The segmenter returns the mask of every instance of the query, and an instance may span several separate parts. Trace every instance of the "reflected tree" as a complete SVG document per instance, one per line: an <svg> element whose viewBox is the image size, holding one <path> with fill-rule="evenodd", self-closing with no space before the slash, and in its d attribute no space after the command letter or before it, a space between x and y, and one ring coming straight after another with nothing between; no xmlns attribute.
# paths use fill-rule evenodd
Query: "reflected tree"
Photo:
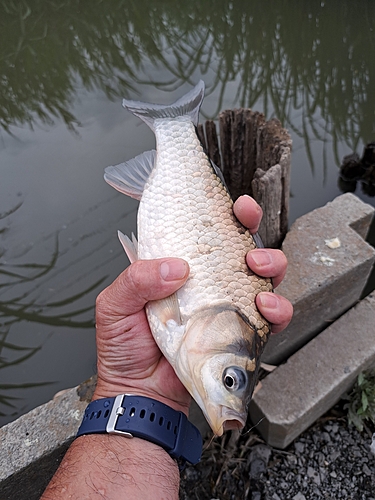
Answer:
<svg viewBox="0 0 375 500"><path fill-rule="evenodd" d="M24 347L7 341L8 330L2 331L0 328L0 370L11 366L18 365L30 358L37 352L40 350L40 347ZM2 417L8 415L9 413L16 412L16 407L13 402L20 398L10 395L9 392L13 393L14 390L21 389L27 389L50 384L50 382L31 382L33 383L11 384L0 383L0 416ZM7 349L12 355L11 361L5 353Z"/></svg>
<svg viewBox="0 0 375 500"><path fill-rule="evenodd" d="M195 0L181 4L166 0L155 3L149 0L93 1L89 5L81 0L56 0L49 2L34 0L4 1L0 4L1 73L0 122L4 129L10 131L13 125L27 123L32 126L36 119L49 123L58 115L73 131L79 124L72 110L75 96L75 85L79 80L86 89L99 88L111 97L135 93L140 83L147 83L169 90L193 79L197 70L211 80L208 91L219 90L219 97L214 118L221 109L224 95L232 81L238 82L235 102L244 107L252 107L258 99L262 99L266 115L271 110L287 126L303 137L309 154L308 132L323 142L331 136L337 156L337 143L344 140L353 151L360 141L369 142L375 131L375 65L375 35L373 24L375 5L371 0L316 2L302 3L297 0L229 2L225 0L203 2ZM164 81L153 81L149 78L147 66L163 69ZM300 123L291 120L292 110L300 110Z"/></svg>
<svg viewBox="0 0 375 500"><path fill-rule="evenodd" d="M0 369L2 369L21 364L36 354L42 347L29 347L21 346L8 340L11 329L23 321L61 327L94 329L94 304L87 307L76 307L75 304L100 286L107 277L107 275L97 280L91 285L76 293L61 300L42 303L38 303L33 292L44 283L44 279L55 269L60 255L57 235L55 240L55 247L48 262L44 264L34 262L22 264L12 264L0 262ZM29 382L18 384L8 384L0 383L0 407L6 408L8 412L15 411L14 402L17 398L13 395L15 389L26 389L49 384L52 382ZM0 228L0 234L5 234L7 227L7 218L22 207L21 202L10 210L0 215L0 220L3 224ZM6 415L5 410L0 411L0 416Z"/></svg>

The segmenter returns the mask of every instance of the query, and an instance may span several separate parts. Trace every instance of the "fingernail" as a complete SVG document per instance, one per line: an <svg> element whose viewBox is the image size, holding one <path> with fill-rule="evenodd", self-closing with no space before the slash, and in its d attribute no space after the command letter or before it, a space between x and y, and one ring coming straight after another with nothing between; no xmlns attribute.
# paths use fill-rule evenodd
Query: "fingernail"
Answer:
<svg viewBox="0 0 375 500"><path fill-rule="evenodd" d="M251 251L251 257L254 261L257 266L259 267L263 267L267 266L272 263L272 260L270 254L265 250L262 249L259 249Z"/></svg>
<svg viewBox="0 0 375 500"><path fill-rule="evenodd" d="M265 293L260 293L258 296L258 300L259 300L262 307L269 309L277 309L279 306L279 301L277 297L277 296L272 293L264 292Z"/></svg>
<svg viewBox="0 0 375 500"><path fill-rule="evenodd" d="M169 259L171 260L166 260L161 263L160 268L160 274L162 278L166 281L170 281L179 280L185 278L188 272L188 265L185 261L178 259Z"/></svg>
<svg viewBox="0 0 375 500"><path fill-rule="evenodd" d="M244 195L242 195L252 201L252 203L254 207L258 213L263 214L262 208L260 206L254 198L246 194Z"/></svg>

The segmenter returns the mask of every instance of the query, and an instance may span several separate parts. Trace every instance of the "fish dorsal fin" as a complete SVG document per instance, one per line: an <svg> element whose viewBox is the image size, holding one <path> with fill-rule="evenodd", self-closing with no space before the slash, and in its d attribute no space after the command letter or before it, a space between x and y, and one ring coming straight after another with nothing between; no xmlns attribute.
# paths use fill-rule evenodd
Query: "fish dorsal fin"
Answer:
<svg viewBox="0 0 375 500"><path fill-rule="evenodd" d="M121 231L118 231L118 237L129 259L130 263L132 263L138 260L138 243L136 238L132 232L132 241L130 240L128 236L124 235Z"/></svg>
<svg viewBox="0 0 375 500"><path fill-rule="evenodd" d="M217 175L224 186L229 194L230 196L230 192L226 183L224 177L222 170L210 159L210 162L213 169L216 175Z"/></svg>
<svg viewBox="0 0 375 500"><path fill-rule="evenodd" d="M258 232L257 232L253 234L252 233L252 237L255 243L258 248L264 248L264 245L262 240Z"/></svg>
<svg viewBox="0 0 375 500"><path fill-rule="evenodd" d="M139 200L141 199L144 187L154 167L156 159L156 150L152 150L143 153L130 160L115 166L110 166L105 169L104 180L110 185L122 193Z"/></svg>
<svg viewBox="0 0 375 500"><path fill-rule="evenodd" d="M129 100L123 100L123 106L146 123L154 131L154 120L160 118L175 118L181 116L189 116L194 124L198 125L199 110L204 97L205 83L201 80L192 90L176 101L172 104L168 105L162 105L152 104Z"/></svg>

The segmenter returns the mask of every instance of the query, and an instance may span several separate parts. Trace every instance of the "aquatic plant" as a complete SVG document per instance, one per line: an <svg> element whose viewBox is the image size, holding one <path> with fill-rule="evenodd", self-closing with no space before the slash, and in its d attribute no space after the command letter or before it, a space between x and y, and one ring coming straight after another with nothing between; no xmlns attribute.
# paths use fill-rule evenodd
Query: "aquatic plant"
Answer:
<svg viewBox="0 0 375 500"><path fill-rule="evenodd" d="M348 401L343 408L347 410L349 423L351 423L355 425L359 431L363 431L365 425L370 423L374 426L375 422L375 370L369 370L359 374L356 382L350 393L343 398Z"/></svg>

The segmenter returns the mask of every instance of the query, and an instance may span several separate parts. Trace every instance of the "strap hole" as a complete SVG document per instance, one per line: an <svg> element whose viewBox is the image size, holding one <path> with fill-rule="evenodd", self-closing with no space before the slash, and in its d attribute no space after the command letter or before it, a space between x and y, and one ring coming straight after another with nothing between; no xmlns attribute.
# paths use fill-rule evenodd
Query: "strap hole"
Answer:
<svg viewBox="0 0 375 500"><path fill-rule="evenodd" d="M150 420L152 423L155 419L155 414L153 411L150 415Z"/></svg>
<svg viewBox="0 0 375 500"><path fill-rule="evenodd" d="M142 419L144 418L146 413L144 409L142 409L139 416L140 416L141 420Z"/></svg>
<svg viewBox="0 0 375 500"><path fill-rule="evenodd" d="M171 428L171 423L172 422L168 421L167 426L167 427L168 432Z"/></svg>
<svg viewBox="0 0 375 500"><path fill-rule="evenodd" d="M134 407L130 409L129 416L132 417L135 415L136 411L136 410Z"/></svg>
<svg viewBox="0 0 375 500"><path fill-rule="evenodd" d="M160 417L159 422L159 426L162 426L164 422L164 417Z"/></svg>
<svg viewBox="0 0 375 500"><path fill-rule="evenodd" d="M110 412L108 409L107 409L104 414L104 418L107 418Z"/></svg>
<svg viewBox="0 0 375 500"><path fill-rule="evenodd" d="M97 420L99 418L100 418L102 412L100 411L102 410L99 410L96 415Z"/></svg>

